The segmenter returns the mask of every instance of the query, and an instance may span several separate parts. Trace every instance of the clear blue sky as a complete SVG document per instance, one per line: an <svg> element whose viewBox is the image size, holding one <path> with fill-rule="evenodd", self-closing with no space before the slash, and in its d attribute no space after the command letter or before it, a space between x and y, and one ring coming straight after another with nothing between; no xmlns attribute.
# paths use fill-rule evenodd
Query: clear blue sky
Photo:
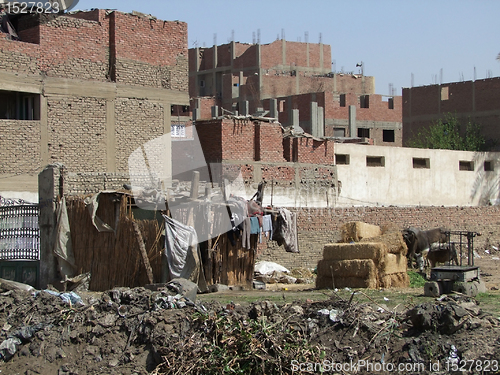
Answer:
<svg viewBox="0 0 500 375"><path fill-rule="evenodd" d="M162 20L178 20L187 22L189 47L200 46L213 46L215 33L217 44L228 43L234 31L234 40L244 43L252 43L260 31L260 43L265 44L280 38L283 30L287 41L305 41L306 31L310 43L318 43L321 32L323 43L331 45L333 65L331 69L360 72L355 63L364 62L364 75L375 76L376 94L390 95L389 84L393 85L397 95L401 95L401 87L411 87L413 74L413 85L417 86L458 81L500 76L500 61L495 59L500 52L500 1L492 0L337 0L263 0L243 1L211 0L156 0L150 1L80 0L75 9L107 8L127 12L134 10L151 14Z"/></svg>

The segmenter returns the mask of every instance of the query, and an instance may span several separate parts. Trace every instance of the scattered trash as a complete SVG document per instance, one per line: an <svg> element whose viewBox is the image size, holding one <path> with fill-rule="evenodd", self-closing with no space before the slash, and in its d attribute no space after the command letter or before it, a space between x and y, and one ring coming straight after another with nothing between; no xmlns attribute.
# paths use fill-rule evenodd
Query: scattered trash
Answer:
<svg viewBox="0 0 500 375"><path fill-rule="evenodd" d="M259 274L264 275L270 274L276 271L277 272L290 273L290 271L286 268L274 262L265 261L261 261L256 263L254 268L254 272Z"/></svg>
<svg viewBox="0 0 500 375"><path fill-rule="evenodd" d="M61 298L66 304L75 305L84 305L84 304L80 296L74 292L69 292L65 293L57 292L50 290L47 289L42 291L45 292ZM36 295L39 293L37 292L34 294Z"/></svg>

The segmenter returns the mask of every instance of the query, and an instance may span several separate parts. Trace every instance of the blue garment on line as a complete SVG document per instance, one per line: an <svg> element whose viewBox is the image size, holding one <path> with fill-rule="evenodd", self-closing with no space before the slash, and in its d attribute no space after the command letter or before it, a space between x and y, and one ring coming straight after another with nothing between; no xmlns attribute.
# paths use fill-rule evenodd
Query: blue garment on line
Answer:
<svg viewBox="0 0 500 375"><path fill-rule="evenodd" d="M250 234L259 234L260 232L260 228L259 221L257 217L250 217Z"/></svg>

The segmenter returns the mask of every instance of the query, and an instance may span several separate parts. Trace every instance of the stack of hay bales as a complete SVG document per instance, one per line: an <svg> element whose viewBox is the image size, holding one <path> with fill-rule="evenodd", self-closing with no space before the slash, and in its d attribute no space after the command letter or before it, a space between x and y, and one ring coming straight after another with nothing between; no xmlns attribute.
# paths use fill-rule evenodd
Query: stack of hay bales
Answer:
<svg viewBox="0 0 500 375"><path fill-rule="evenodd" d="M359 288L374 288L405 287L409 285L409 279L407 273L407 248L400 231L388 229L384 232L377 226L359 222L352 222L344 224L342 232L343 243L326 244L324 248L323 259L318 262L316 285L317 289L346 287Z"/></svg>

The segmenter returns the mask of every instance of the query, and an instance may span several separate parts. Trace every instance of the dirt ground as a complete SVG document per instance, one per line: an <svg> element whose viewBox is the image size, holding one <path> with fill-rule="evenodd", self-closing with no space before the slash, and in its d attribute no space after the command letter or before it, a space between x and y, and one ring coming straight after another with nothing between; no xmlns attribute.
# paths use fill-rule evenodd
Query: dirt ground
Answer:
<svg viewBox="0 0 500 375"><path fill-rule="evenodd" d="M476 299L460 296L447 296L437 299L422 296L422 288L409 290L363 291L354 295L349 289L338 292L309 290L313 285L272 284L266 291L241 291L200 295L195 305L169 291L152 292L143 288L118 288L102 293L79 292L83 304L68 304L60 296L41 291L34 293L0 289L0 374L58 374L210 374L233 373L276 374L326 372L339 374L392 372L437 374L460 373L500 373L500 291L500 252L486 253L481 249L474 261L481 267L484 280L491 295L479 304Z"/></svg>

